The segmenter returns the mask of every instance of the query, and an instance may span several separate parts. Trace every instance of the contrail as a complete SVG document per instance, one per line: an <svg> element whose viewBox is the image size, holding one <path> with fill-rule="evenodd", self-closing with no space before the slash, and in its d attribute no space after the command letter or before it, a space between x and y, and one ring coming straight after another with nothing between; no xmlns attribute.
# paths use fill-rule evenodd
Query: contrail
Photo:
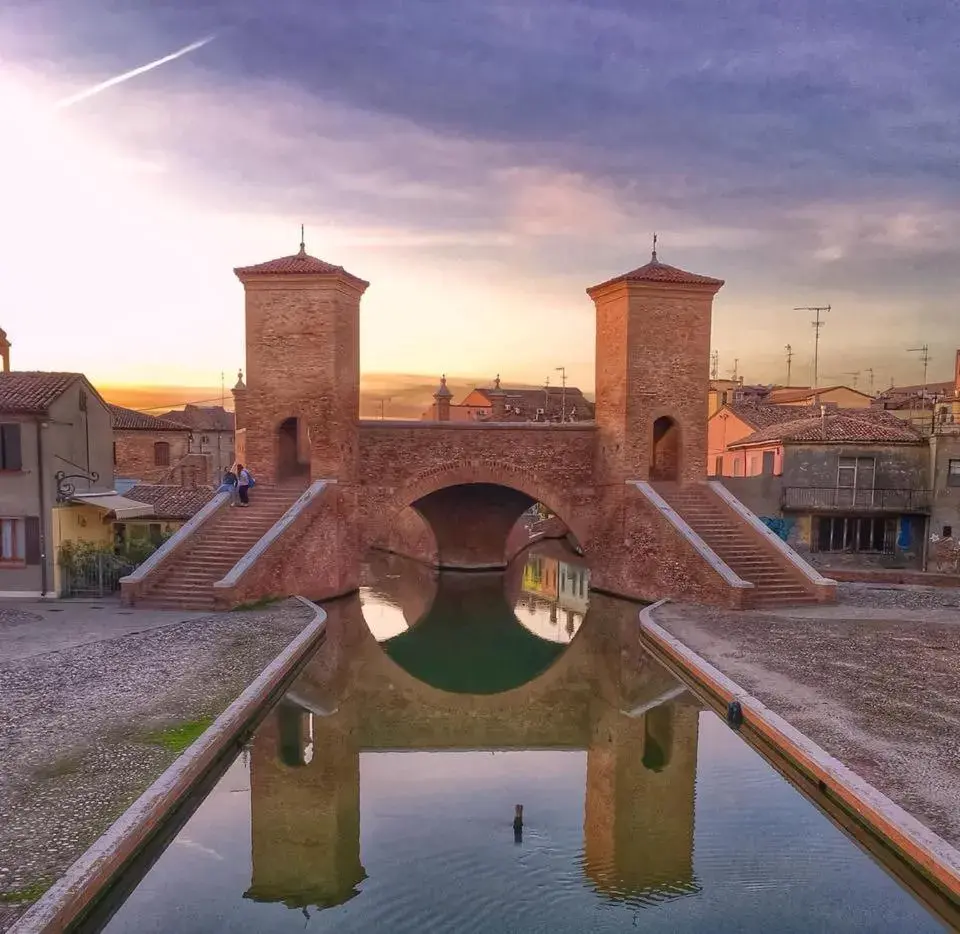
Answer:
<svg viewBox="0 0 960 934"><path fill-rule="evenodd" d="M204 46L216 37L212 35L192 43L174 52L149 63L108 79L60 100L54 105L55 109L62 109L73 105L97 94L109 88L181 57Z"/></svg>

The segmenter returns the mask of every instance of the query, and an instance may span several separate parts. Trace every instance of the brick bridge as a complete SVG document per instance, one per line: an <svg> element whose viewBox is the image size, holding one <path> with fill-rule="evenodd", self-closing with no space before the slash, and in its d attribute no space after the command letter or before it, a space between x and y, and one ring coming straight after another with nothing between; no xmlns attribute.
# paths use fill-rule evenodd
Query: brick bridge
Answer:
<svg viewBox="0 0 960 934"><path fill-rule="evenodd" d="M541 502L561 518L591 561L592 587L636 599L670 597L733 607L834 599L834 589L717 484L706 482L706 418L712 302L723 281L683 271L658 260L587 290L596 308L596 421L559 424L501 422L505 405L495 390L491 419L482 423L444 422L444 393L437 393L437 422L372 421L359 419L359 327L361 298L369 283L338 267L309 256L302 246L299 254L235 270L245 289L246 379L235 386L238 456L252 467L259 481L250 510L228 509L219 497L122 585L126 601L181 606L225 606L295 593L327 598L352 592L358 587L361 557L370 545L388 540L391 529L414 509L432 532L436 564L447 567L476 569L504 566L507 539L519 516L533 503Z"/></svg>

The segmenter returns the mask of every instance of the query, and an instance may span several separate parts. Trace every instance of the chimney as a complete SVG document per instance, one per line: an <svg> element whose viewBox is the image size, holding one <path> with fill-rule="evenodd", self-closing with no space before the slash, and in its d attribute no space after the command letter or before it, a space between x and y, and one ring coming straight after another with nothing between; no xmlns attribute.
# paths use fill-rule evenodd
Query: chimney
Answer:
<svg viewBox="0 0 960 934"><path fill-rule="evenodd" d="M0 358L2 358L2 371L7 373L10 369L10 350L11 344L7 337L6 332L0 328ZM960 367L960 351L958 351L958 367ZM960 373L960 368L957 372Z"/></svg>
<svg viewBox="0 0 960 934"><path fill-rule="evenodd" d="M960 398L960 348L956 352L955 372L954 393L955 397Z"/></svg>
<svg viewBox="0 0 960 934"><path fill-rule="evenodd" d="M446 384L445 373L441 378L440 386L434 394L436 417L436 421L450 421L450 410L452 395Z"/></svg>

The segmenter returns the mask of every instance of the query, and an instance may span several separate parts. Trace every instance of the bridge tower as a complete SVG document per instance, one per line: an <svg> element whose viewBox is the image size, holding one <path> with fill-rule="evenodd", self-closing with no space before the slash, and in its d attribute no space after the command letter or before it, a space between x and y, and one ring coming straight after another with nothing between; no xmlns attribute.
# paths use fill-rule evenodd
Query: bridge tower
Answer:
<svg viewBox="0 0 960 934"><path fill-rule="evenodd" d="M706 432L712 303L724 281L688 272L658 261L655 244L651 259L646 265L586 290L596 306L596 420L598 424L597 479L600 484L622 485L625 480L656 480L697 481L706 477Z"/></svg>
<svg viewBox="0 0 960 934"><path fill-rule="evenodd" d="M244 431L245 459L256 476L269 482L330 478L347 484L356 480L358 455L359 379L359 304L368 283L339 267L308 255L303 241L297 254L234 270L245 290L246 383L235 390L237 428Z"/></svg>

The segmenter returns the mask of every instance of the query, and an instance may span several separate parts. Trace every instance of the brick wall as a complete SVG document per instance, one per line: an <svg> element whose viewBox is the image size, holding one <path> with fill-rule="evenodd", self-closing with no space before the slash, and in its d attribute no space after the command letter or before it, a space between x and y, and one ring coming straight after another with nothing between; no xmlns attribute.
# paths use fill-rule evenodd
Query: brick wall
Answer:
<svg viewBox="0 0 960 934"><path fill-rule="evenodd" d="M363 540L369 544L387 534L395 518L405 507L438 490L456 484L501 484L543 503L562 518L585 548L590 539L594 500L593 473L595 427L591 425L500 425L457 423L406 423L370 421L359 424L359 479L363 512Z"/></svg>
<svg viewBox="0 0 960 934"><path fill-rule="evenodd" d="M605 482L618 482L627 479L649 479L652 455L654 422L664 415L674 420L679 428L680 480L700 480L706 473L706 429L712 301L717 287L617 281L590 291L596 306L596 419L601 433L598 449L598 475Z"/></svg>
<svg viewBox="0 0 960 934"><path fill-rule="evenodd" d="M119 477L134 478L150 483L162 482L170 475L171 471L188 452L189 432L165 431L156 432L139 430L124 430L114 429L113 436L115 455L114 474ZM155 447L157 443L169 444L169 459L166 465L157 465Z"/></svg>
<svg viewBox="0 0 960 934"><path fill-rule="evenodd" d="M246 428L246 461L265 481L283 479L278 428L288 418L297 418L310 427L312 477L348 480L355 475L357 454L356 421L359 409L359 299L367 284L347 274L291 276L277 275L244 277L246 304L246 389L237 391L237 428Z"/></svg>
<svg viewBox="0 0 960 934"><path fill-rule="evenodd" d="M744 592L730 587L722 578L676 530L670 522L635 488L625 486L620 504L607 497L603 504L604 514L598 521L603 533L593 544L604 559L591 568L591 588L641 600L653 601L667 597L697 603L737 608L743 606Z"/></svg>

